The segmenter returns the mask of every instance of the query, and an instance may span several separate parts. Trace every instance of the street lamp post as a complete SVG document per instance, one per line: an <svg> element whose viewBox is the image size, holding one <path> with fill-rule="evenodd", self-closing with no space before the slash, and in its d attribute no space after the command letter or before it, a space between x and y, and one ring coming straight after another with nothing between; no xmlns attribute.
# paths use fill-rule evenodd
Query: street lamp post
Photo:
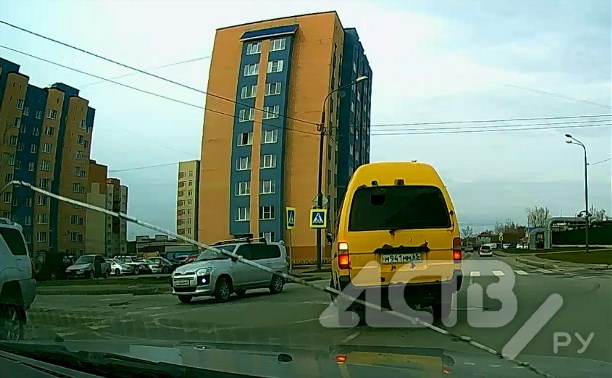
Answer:
<svg viewBox="0 0 612 378"><path fill-rule="evenodd" d="M589 253L589 216L590 216L589 212L588 189L588 166L587 151L586 147L582 142L575 138L570 134L564 134L567 138L566 143L570 144L574 144L578 145L582 147L584 152L584 186L585 208L585 253Z"/></svg>
<svg viewBox="0 0 612 378"><path fill-rule="evenodd" d="M323 205L322 181L323 171L324 138L326 133L326 107L327 101L333 93L334 93L357 84L368 80L368 76L360 76L354 81L348 84L338 87L327 94L323 102L323 106L321 114L321 121L316 130L320 133L319 138L318 174L317 183L317 209L322 209ZM321 229L317 229L316 232L317 267L317 271L320 271L322 267L322 260L323 250Z"/></svg>

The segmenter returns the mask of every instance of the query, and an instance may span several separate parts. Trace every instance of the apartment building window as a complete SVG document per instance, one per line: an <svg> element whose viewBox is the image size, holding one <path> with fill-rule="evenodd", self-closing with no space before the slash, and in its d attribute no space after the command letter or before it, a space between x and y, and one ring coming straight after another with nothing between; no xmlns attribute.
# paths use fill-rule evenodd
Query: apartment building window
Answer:
<svg viewBox="0 0 612 378"><path fill-rule="evenodd" d="M29 107L25 107L23 110L23 115L25 116L29 116L29 109L30 111Z"/></svg>
<svg viewBox="0 0 612 378"><path fill-rule="evenodd" d="M75 193L79 193L84 194L85 192L85 187L82 185L78 183L73 183L73 192Z"/></svg>
<svg viewBox="0 0 612 378"><path fill-rule="evenodd" d="M239 112L239 122L253 121L255 117L255 109L251 108L247 109L241 109Z"/></svg>
<svg viewBox="0 0 612 378"><path fill-rule="evenodd" d="M47 224L49 219L49 218L48 214L44 213L40 214L38 214L38 224Z"/></svg>
<svg viewBox="0 0 612 378"><path fill-rule="evenodd" d="M35 114L35 118L38 119L42 119L43 111L39 110L37 110Z"/></svg>
<svg viewBox="0 0 612 378"><path fill-rule="evenodd" d="M277 95L281 93L281 82L273 82L271 83L267 83L265 87L265 94L266 96L273 95Z"/></svg>
<svg viewBox="0 0 612 378"><path fill-rule="evenodd" d="M20 128L20 132L23 134L25 134L27 131L27 126L23 123L22 123Z"/></svg>
<svg viewBox="0 0 612 378"><path fill-rule="evenodd" d="M253 63L255 64L248 64L244 66L244 76L254 76L259 74L259 64L257 63Z"/></svg>
<svg viewBox="0 0 612 378"><path fill-rule="evenodd" d="M243 146L252 145L253 141L253 132L243 132L245 133L240 133L238 136L237 145L239 146Z"/></svg>
<svg viewBox="0 0 612 378"><path fill-rule="evenodd" d="M353 70L356 74L357 70L357 66L356 62L353 62Z"/></svg>
<svg viewBox="0 0 612 378"><path fill-rule="evenodd" d="M32 207L33 202L33 198L31 197L27 197L26 200L26 207Z"/></svg>
<svg viewBox="0 0 612 378"><path fill-rule="evenodd" d="M262 156L262 160L261 167L262 169L267 168L272 168L276 167L276 155L271 154L267 154Z"/></svg>
<svg viewBox="0 0 612 378"><path fill-rule="evenodd" d="M35 136L39 136L40 134L40 130L39 128L34 126L32 130L32 135Z"/></svg>
<svg viewBox="0 0 612 378"><path fill-rule="evenodd" d="M351 105L350 108L351 112L355 112L355 106L354 101L351 101Z"/></svg>
<svg viewBox="0 0 612 378"><path fill-rule="evenodd" d="M32 153L36 153L37 151L37 145L35 144L31 144L30 152Z"/></svg>
<svg viewBox="0 0 612 378"><path fill-rule="evenodd" d="M237 216L236 220L239 221L248 221L250 218L250 214L249 207L239 207L237 210Z"/></svg>
<svg viewBox="0 0 612 378"><path fill-rule="evenodd" d="M259 215L260 220L270 220L274 219L275 214L274 213L274 206L260 206Z"/></svg>
<svg viewBox="0 0 612 378"><path fill-rule="evenodd" d="M81 151L77 151L75 154L76 159L79 160L83 160L85 156L83 152Z"/></svg>
<svg viewBox="0 0 612 378"><path fill-rule="evenodd" d="M82 129L86 129L86 120L84 119L82 120L81 121L79 127Z"/></svg>
<svg viewBox="0 0 612 378"><path fill-rule="evenodd" d="M39 184L38 186L43 189L49 189L50 187L50 180L48 179L42 178L39 180ZM41 205L41 201L40 199L41 197L44 198L43 202L42 204L46 205L47 203L47 198L46 196L43 196L39 197L39 205Z"/></svg>
<svg viewBox="0 0 612 378"><path fill-rule="evenodd" d="M49 119L56 119L57 115L57 110L53 109L49 109L47 117Z"/></svg>
<svg viewBox="0 0 612 378"><path fill-rule="evenodd" d="M45 135L49 136L53 136L54 134L54 127L48 126L46 126L45 129Z"/></svg>
<svg viewBox="0 0 612 378"><path fill-rule="evenodd" d="M273 73L282 72L283 68L283 60L274 60L276 61L272 61L268 62L268 67L267 72L269 73Z"/></svg>
<svg viewBox="0 0 612 378"><path fill-rule="evenodd" d="M24 104L24 100L22 99L18 99L17 102L17 108L19 109L23 109Z"/></svg>
<svg viewBox="0 0 612 378"><path fill-rule="evenodd" d="M47 233L45 232L37 232L36 235L36 242L46 242L47 240Z"/></svg>
<svg viewBox="0 0 612 378"><path fill-rule="evenodd" d="M11 203L12 201L12 192L5 192L3 196L4 202L5 203Z"/></svg>
<svg viewBox="0 0 612 378"><path fill-rule="evenodd" d="M246 195L250 195L251 190L250 189L250 183L249 181L245 181L243 182L239 182L237 185L237 190L236 195L241 196Z"/></svg>
<svg viewBox="0 0 612 378"><path fill-rule="evenodd" d="M187 194L188 196L192 196L193 194L193 190L188 190Z"/></svg>
<svg viewBox="0 0 612 378"><path fill-rule="evenodd" d="M242 87L241 92L241 98L244 99L256 97L257 89L257 85L251 85L253 86L248 86Z"/></svg>
<svg viewBox="0 0 612 378"><path fill-rule="evenodd" d="M278 134L278 130L264 130L264 134L263 136L262 143L267 144L271 143L275 143L277 142Z"/></svg>
<svg viewBox="0 0 612 378"><path fill-rule="evenodd" d="M12 181L14 176L13 175L12 173L7 173L9 174L6 174L5 178L5 182L8 183Z"/></svg>
<svg viewBox="0 0 612 378"><path fill-rule="evenodd" d="M12 135L9 140L9 144L13 146L17 146L18 140L17 136L16 135Z"/></svg>
<svg viewBox="0 0 612 378"><path fill-rule="evenodd" d="M8 154L8 162L9 166L14 166L15 164L15 154Z"/></svg>
<svg viewBox="0 0 612 378"><path fill-rule="evenodd" d="M193 174L194 172L190 170L189 173L189 177L193 177Z"/></svg>
<svg viewBox="0 0 612 378"><path fill-rule="evenodd" d="M185 172L179 172L179 176L178 174L179 179L182 178L186 177L185 176Z"/></svg>
<svg viewBox="0 0 612 378"><path fill-rule="evenodd" d="M24 143L22 142L20 142L17 147L17 151L23 151L24 149Z"/></svg>
<svg viewBox="0 0 612 378"><path fill-rule="evenodd" d="M184 191L183 190L179 190L181 191L178 191L178 197L182 197L184 195Z"/></svg>
<svg viewBox="0 0 612 378"><path fill-rule="evenodd" d="M29 162L28 165L28 171L33 172L35 169L35 163L33 162Z"/></svg>
<svg viewBox="0 0 612 378"><path fill-rule="evenodd" d="M254 42L247 44L246 53L248 55L252 55L256 54L261 53L261 50L262 46L261 42Z"/></svg>
<svg viewBox="0 0 612 378"><path fill-rule="evenodd" d="M261 190L261 194L271 194L275 193L275 180L264 180L262 181Z"/></svg>
<svg viewBox="0 0 612 378"><path fill-rule="evenodd" d="M20 121L20 117L16 117L14 120L13 127L17 128L20 127L21 122Z"/></svg>
<svg viewBox="0 0 612 378"><path fill-rule="evenodd" d="M21 160L16 160L15 163L15 169L20 169L21 167Z"/></svg>
<svg viewBox="0 0 612 378"><path fill-rule="evenodd" d="M279 117L280 109L280 105L276 105L272 106L265 106L264 108L263 119L274 119Z"/></svg>
<svg viewBox="0 0 612 378"><path fill-rule="evenodd" d="M42 160L44 161L41 161L41 165L40 170L43 171L50 171L50 167L51 165L50 161L46 160Z"/></svg>
<svg viewBox="0 0 612 378"><path fill-rule="evenodd" d="M260 232L259 235L260 238L265 238L265 240L269 243L274 242L275 240L275 233L273 232Z"/></svg>
<svg viewBox="0 0 612 378"><path fill-rule="evenodd" d="M241 157L237 159L237 165L236 169L239 171L252 169L251 168L251 158L247 156L248 157Z"/></svg>
<svg viewBox="0 0 612 378"><path fill-rule="evenodd" d="M78 135L78 139L77 140L79 144L83 144L84 142L84 136L82 135Z"/></svg>
<svg viewBox="0 0 612 378"><path fill-rule="evenodd" d="M284 38L277 38L279 39L275 39L271 40L270 45L270 51L280 51L285 49L286 43L286 39Z"/></svg>
<svg viewBox="0 0 612 378"><path fill-rule="evenodd" d="M31 216L25 216L24 220L24 224L28 226L32 224L32 220Z"/></svg>

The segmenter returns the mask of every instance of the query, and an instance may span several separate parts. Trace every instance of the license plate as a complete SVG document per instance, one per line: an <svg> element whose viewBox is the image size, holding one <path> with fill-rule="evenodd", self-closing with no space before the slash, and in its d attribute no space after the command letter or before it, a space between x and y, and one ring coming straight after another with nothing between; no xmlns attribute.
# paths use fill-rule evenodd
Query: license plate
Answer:
<svg viewBox="0 0 612 378"><path fill-rule="evenodd" d="M175 280L174 283L175 286L189 286L190 284L190 280L186 279L181 279L183 280Z"/></svg>
<svg viewBox="0 0 612 378"><path fill-rule="evenodd" d="M421 262L421 253L411 253L409 254L390 254L382 255L381 258L382 263L402 263Z"/></svg>

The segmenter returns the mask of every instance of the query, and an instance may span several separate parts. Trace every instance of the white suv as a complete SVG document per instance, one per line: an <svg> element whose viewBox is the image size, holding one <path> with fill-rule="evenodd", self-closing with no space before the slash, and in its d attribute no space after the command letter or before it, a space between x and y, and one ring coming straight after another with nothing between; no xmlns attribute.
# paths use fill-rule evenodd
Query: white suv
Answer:
<svg viewBox="0 0 612 378"><path fill-rule="evenodd" d="M0 218L0 339L9 340L19 340L23 339L26 320L26 312L34 300L36 289L36 282L33 277L32 268L29 252L22 233L23 229L20 225L4 218Z"/></svg>
<svg viewBox="0 0 612 378"><path fill-rule="evenodd" d="M205 249L194 262L179 267L173 272L171 281L173 294L183 303L189 302L195 296L213 296L219 301L227 301L232 293L242 296L248 289L268 288L272 294L282 293L285 280L280 276L246 264L239 261L235 258L210 249ZM282 273L288 273L288 266L285 246L281 243L258 242L250 239L246 241L235 240L217 243L214 247L255 262Z"/></svg>

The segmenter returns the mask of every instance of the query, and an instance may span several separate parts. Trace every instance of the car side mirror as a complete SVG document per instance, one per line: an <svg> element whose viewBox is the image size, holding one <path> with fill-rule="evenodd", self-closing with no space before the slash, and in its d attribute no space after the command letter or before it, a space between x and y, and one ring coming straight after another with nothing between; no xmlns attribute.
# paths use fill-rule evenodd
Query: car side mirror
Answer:
<svg viewBox="0 0 612 378"><path fill-rule="evenodd" d="M237 262L238 260L239 259L235 256L230 256L231 261L233 262Z"/></svg>

